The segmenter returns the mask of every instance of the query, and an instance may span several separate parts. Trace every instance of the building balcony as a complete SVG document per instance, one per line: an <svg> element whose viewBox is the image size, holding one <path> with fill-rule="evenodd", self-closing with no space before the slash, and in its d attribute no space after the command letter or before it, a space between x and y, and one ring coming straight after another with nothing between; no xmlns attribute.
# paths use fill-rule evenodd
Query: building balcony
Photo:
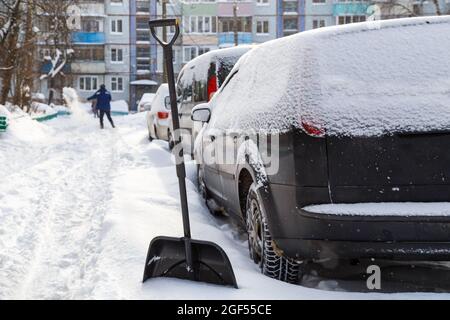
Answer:
<svg viewBox="0 0 450 320"><path fill-rule="evenodd" d="M335 2L333 5L333 16L354 15L367 15L367 10L369 6L370 5L366 2L355 1L351 2Z"/></svg>
<svg viewBox="0 0 450 320"><path fill-rule="evenodd" d="M100 2L101 3L78 3L77 5L80 10L81 16L100 17L106 17L105 8L105 4Z"/></svg>
<svg viewBox="0 0 450 320"><path fill-rule="evenodd" d="M217 16L224 17L233 17L234 15L234 2L232 1L219 1L217 4ZM237 15L241 17L253 16L254 14L254 2L252 1L238 1L237 4L238 6Z"/></svg>
<svg viewBox="0 0 450 320"><path fill-rule="evenodd" d="M73 32L72 35L72 40L74 44L96 44L98 45L105 44L105 33L103 32Z"/></svg>
<svg viewBox="0 0 450 320"><path fill-rule="evenodd" d="M103 61L76 61L71 63L71 69L72 73L77 74L105 74L106 72L106 63Z"/></svg>
<svg viewBox="0 0 450 320"><path fill-rule="evenodd" d="M40 73L43 74L49 74L52 69L52 65L51 62L47 61L42 64L40 68ZM68 63L63 67L62 72L66 73L70 73L71 71L71 64Z"/></svg>
<svg viewBox="0 0 450 320"><path fill-rule="evenodd" d="M219 33L219 45L225 45L230 44L230 45L235 43L234 33L232 32L226 32L224 33ZM238 35L238 40L239 44L249 44L253 43L253 34L249 32L239 32Z"/></svg>

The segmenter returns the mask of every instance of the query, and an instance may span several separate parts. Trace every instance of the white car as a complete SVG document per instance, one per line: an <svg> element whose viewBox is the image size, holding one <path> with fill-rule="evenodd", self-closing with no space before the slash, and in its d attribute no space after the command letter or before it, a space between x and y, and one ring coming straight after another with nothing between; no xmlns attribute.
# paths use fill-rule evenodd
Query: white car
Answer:
<svg viewBox="0 0 450 320"><path fill-rule="evenodd" d="M137 107L138 112L142 112L149 111L151 108L152 103L156 96L156 94L152 93L144 93L142 97L138 103L138 109Z"/></svg>
<svg viewBox="0 0 450 320"><path fill-rule="evenodd" d="M170 108L170 104L169 89L168 84L162 84L159 88L154 99L149 111L147 113L147 123L149 135L149 140L152 141L156 139L161 140L168 141L171 149L174 147L172 132L172 121Z"/></svg>

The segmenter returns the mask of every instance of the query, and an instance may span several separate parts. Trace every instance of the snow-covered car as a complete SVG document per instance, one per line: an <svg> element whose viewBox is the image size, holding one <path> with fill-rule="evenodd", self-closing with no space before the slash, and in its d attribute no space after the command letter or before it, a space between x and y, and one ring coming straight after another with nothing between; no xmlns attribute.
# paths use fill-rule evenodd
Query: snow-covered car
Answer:
<svg viewBox="0 0 450 320"><path fill-rule="evenodd" d="M152 103L156 95L157 94L151 93L144 93L142 97L138 103L138 112L144 112L150 110Z"/></svg>
<svg viewBox="0 0 450 320"><path fill-rule="evenodd" d="M147 121L147 125L149 134L149 140L152 141L155 139L164 140L169 142L169 147L172 149L174 146L172 131L172 120L170 108L170 104L169 89L168 84L162 84L159 88L148 112L146 117Z"/></svg>
<svg viewBox="0 0 450 320"><path fill-rule="evenodd" d="M210 101L211 99L223 83L240 57L252 49L254 46L245 45L236 47L216 50L206 53L190 61L181 71L177 81L178 100L179 100L180 125L182 130L183 146L186 154L192 154L194 142L198 134L201 129L200 125L194 123L191 119L191 114L193 109L196 105Z"/></svg>
<svg viewBox="0 0 450 320"><path fill-rule="evenodd" d="M253 260L260 265L263 273L274 278L296 283L306 262L341 258L345 259L380 258L405 260L450 260L450 213L445 204L450 202L450 99L448 81L450 66L448 62L450 17L428 17L361 23L310 31L263 44L242 57L210 104L197 105L192 114L193 121L207 122L196 144L200 189L204 197L242 223L248 232L250 253ZM224 160L217 158L225 149L235 155ZM211 156L213 161L206 161L206 155Z"/></svg>

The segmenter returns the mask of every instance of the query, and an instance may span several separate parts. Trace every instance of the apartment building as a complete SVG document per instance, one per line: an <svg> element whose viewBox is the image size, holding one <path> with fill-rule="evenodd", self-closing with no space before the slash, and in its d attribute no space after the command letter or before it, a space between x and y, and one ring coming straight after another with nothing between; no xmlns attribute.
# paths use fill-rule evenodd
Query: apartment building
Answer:
<svg viewBox="0 0 450 320"><path fill-rule="evenodd" d="M76 88L82 98L86 98L99 89L101 84L105 84L111 91L114 100L124 100L129 101L130 63L130 33L129 24L130 8L128 0L79 0L77 4L78 9L74 12L78 21L71 34L73 51L70 61L64 68L65 78L65 84ZM39 54L43 61L40 72L42 74L47 74L52 67L51 63L45 60L45 56L54 55L44 43L38 47ZM39 92L49 95L49 83L52 79L44 79L38 82Z"/></svg>
<svg viewBox="0 0 450 320"><path fill-rule="evenodd" d="M433 1L417 0L380 1L358 0L279 0L278 3L277 19L278 37L287 36L295 33L322 27L367 21L370 15L375 19L386 19L415 16L434 15L439 13ZM438 0L440 14L446 14L450 13L450 0Z"/></svg>
<svg viewBox="0 0 450 320"><path fill-rule="evenodd" d="M237 30L237 43L242 44L261 43L277 38L312 29L340 24L365 21L371 12L369 8L375 1L362 0L206 0L78 0L80 19L79 27L73 31L72 37L74 53L71 62L64 67L65 83L60 85L70 85L77 89L81 97L85 98L92 95L103 83L110 89L115 100L127 100L131 110L135 110L137 102L145 92L156 92L159 83L163 82L163 50L150 35L148 25L150 19L166 17L179 19L182 33L175 46L174 58L175 72L178 73L185 64L194 58L211 50L232 46L236 43L235 35ZM436 5L431 1L413 0L398 0L398 2L385 1L375 2L379 6L382 19L420 15L433 15L437 13ZM48 61L44 61L44 57L49 55L48 49L43 44L38 51L43 61L40 74L47 74L51 67ZM450 0L438 0L440 14L448 14L450 9ZM39 80L37 91L48 94L49 90L49 79ZM168 31L169 38L173 35L174 29Z"/></svg>
<svg viewBox="0 0 450 320"><path fill-rule="evenodd" d="M235 27L237 32L237 40L238 44L262 43L277 38L277 0L242 0L238 1L230 0L186 0L182 1L176 0L152 0L155 4L155 11L150 14L159 18L163 18L163 1L166 1L166 16L170 18L178 18L181 22L180 26L182 33L175 47L174 59L175 67L175 72L179 72L186 63L198 56L215 49L235 46ZM163 64L163 53L161 48L154 44L152 54L157 62L157 67L152 70L152 78L162 82ZM169 32L169 37L173 34L173 30Z"/></svg>

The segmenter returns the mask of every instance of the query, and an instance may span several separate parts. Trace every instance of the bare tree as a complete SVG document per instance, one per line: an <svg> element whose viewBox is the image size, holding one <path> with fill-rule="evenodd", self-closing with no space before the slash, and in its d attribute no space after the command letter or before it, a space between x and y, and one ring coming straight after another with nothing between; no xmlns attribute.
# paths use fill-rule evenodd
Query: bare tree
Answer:
<svg viewBox="0 0 450 320"><path fill-rule="evenodd" d="M67 22L69 18L68 8L78 0L60 0L56 1L42 0L0 0L0 43L2 50L0 50L0 104L4 104L8 101L23 108L29 107L35 80L40 69L42 61L38 59L37 49L43 42L49 54L45 62L51 65L51 70L43 79L48 79L50 91L62 89L67 79L63 69L69 61L73 51L71 47L71 30ZM43 26L38 29L38 25Z"/></svg>
<svg viewBox="0 0 450 320"><path fill-rule="evenodd" d="M21 14L23 4L21 0L7 1L9 0L0 0L4 12L4 16L8 17L2 29L4 29L2 40L2 44L3 50L0 51L0 81L2 86L0 93L0 104L5 104L12 88L12 81L16 70L15 68L15 64L18 52L20 48L19 42L20 38L19 37L22 23Z"/></svg>
<svg viewBox="0 0 450 320"><path fill-rule="evenodd" d="M412 17L423 15L423 6L425 1L407 0L376 0L372 2L372 3L378 6L381 10L384 18ZM435 15L442 15L442 12L439 0L431 0L435 8Z"/></svg>
<svg viewBox="0 0 450 320"><path fill-rule="evenodd" d="M41 76L41 80L47 80L49 91L49 104L53 103L52 102L55 91L61 91L66 82L70 82L70 78L64 72L65 67L70 61L73 55L72 44L72 30L68 22L71 18L69 8L78 2L75 0L65 0L51 1L39 0L37 5L39 10L39 18L43 24L47 29L42 32L42 39L48 49L49 55L44 57L45 63L50 65L50 69L48 73Z"/></svg>

